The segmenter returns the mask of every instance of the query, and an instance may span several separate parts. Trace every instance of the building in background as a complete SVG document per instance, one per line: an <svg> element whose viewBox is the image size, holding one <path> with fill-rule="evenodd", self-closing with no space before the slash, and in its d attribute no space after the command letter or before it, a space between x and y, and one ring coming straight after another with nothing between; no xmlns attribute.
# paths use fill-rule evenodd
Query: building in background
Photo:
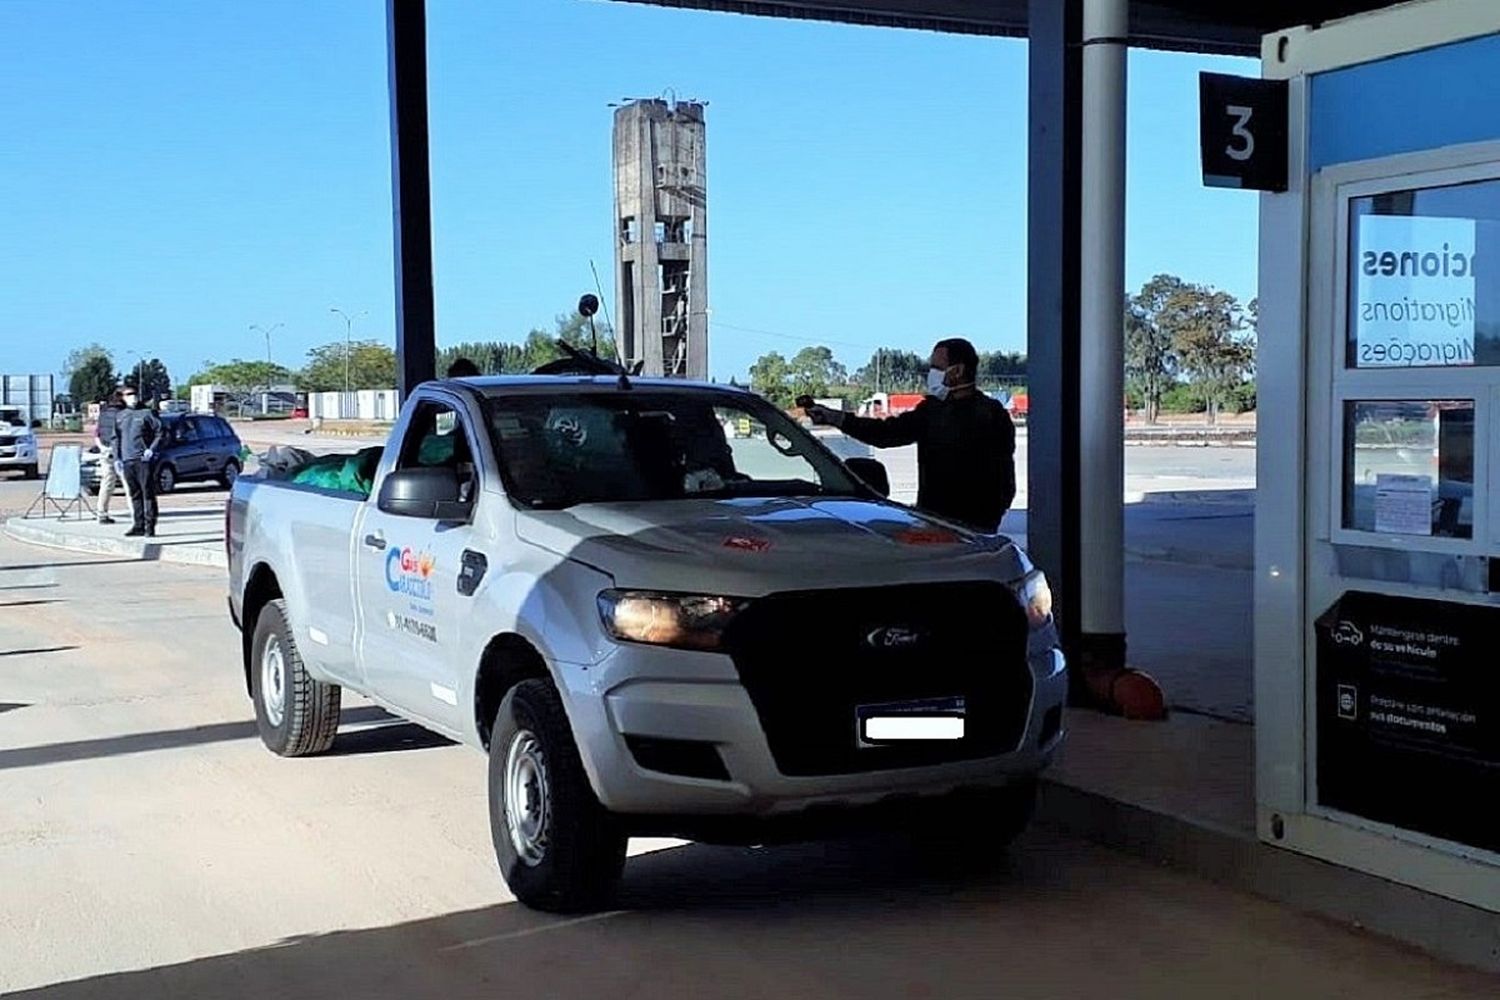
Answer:
<svg viewBox="0 0 1500 1000"><path fill-rule="evenodd" d="M627 365L642 364L643 374L706 380L708 376L706 173L704 104L696 102L637 100L615 109L613 147L616 237L617 349Z"/></svg>
<svg viewBox="0 0 1500 1000"><path fill-rule="evenodd" d="M6 374L0 377L0 406L19 408L28 427L51 425L56 397L54 376L46 374Z"/></svg>

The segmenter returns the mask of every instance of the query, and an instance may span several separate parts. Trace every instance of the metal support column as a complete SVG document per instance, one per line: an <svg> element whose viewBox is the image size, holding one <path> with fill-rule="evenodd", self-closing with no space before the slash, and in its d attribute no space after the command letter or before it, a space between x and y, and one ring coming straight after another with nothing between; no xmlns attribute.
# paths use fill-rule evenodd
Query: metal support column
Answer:
<svg viewBox="0 0 1500 1000"><path fill-rule="evenodd" d="M1078 599L1081 667L1113 670L1125 666L1124 581L1123 304L1124 290L1126 87L1128 0L1083 0L1082 206L1080 308L1080 588Z"/></svg>
<svg viewBox="0 0 1500 1000"><path fill-rule="evenodd" d="M1032 556L1051 581L1064 648L1072 653L1079 633L1079 471L1078 378L1080 249L1081 104L1082 80L1080 41L1082 28L1081 0L1029 4L1028 23L1028 375L1030 403L1028 422L1028 544Z"/></svg>
<svg viewBox="0 0 1500 1000"><path fill-rule="evenodd" d="M428 136L425 0L387 0L395 275L396 343L399 393L403 401L417 385L435 377L435 336Z"/></svg>

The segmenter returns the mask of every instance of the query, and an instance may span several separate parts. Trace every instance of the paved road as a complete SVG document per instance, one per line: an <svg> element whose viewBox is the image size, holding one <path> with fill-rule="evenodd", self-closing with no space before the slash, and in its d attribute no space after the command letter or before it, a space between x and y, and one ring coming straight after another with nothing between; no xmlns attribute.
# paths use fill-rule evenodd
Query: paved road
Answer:
<svg viewBox="0 0 1500 1000"><path fill-rule="evenodd" d="M951 864L896 836L760 850L636 843L619 911L576 921L540 916L511 904L493 865L485 816L484 759L349 700L337 752L317 760L279 761L260 748L240 684L236 635L224 616L220 573L193 567L101 561L27 548L0 537L0 957L0 994L56 1000L87 998L538 996L557 997L1106 997L1219 996L1494 997L1497 981L1448 967L1396 946L1041 829L989 864Z"/></svg>

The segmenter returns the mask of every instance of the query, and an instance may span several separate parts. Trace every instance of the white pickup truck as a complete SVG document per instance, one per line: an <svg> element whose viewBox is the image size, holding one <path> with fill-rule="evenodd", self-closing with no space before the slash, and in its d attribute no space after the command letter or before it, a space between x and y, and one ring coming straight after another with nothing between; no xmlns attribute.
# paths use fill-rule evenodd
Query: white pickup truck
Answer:
<svg viewBox="0 0 1500 1000"><path fill-rule="evenodd" d="M760 836L781 817L871 814L859 808L900 800L932 822L955 797L984 807L964 823L992 850L1026 824L1038 775L1061 741L1066 679L1044 578L1008 538L978 535L887 500L884 469L870 458L842 461L782 412L748 391L677 381L547 375L447 380L423 384L408 401L384 451L334 485L311 485L272 471L239 477L226 514L231 613L242 631L245 678L265 745L284 757L324 752L335 741L342 688L354 689L401 717L489 753L490 820L499 864L516 898L537 909L576 910L603 904L622 870L629 835Z"/></svg>

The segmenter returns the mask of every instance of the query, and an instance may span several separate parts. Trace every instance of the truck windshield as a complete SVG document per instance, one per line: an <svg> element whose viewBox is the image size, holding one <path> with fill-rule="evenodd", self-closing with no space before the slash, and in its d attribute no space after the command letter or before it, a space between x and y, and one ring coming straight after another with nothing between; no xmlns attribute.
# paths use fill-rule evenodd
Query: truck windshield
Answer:
<svg viewBox="0 0 1500 1000"><path fill-rule="evenodd" d="M728 393L656 393L643 389L625 392L498 396L488 399L489 426L508 493L519 503L538 508L561 508L583 503L782 496L862 496L869 495L831 454L784 414L759 400Z"/></svg>

